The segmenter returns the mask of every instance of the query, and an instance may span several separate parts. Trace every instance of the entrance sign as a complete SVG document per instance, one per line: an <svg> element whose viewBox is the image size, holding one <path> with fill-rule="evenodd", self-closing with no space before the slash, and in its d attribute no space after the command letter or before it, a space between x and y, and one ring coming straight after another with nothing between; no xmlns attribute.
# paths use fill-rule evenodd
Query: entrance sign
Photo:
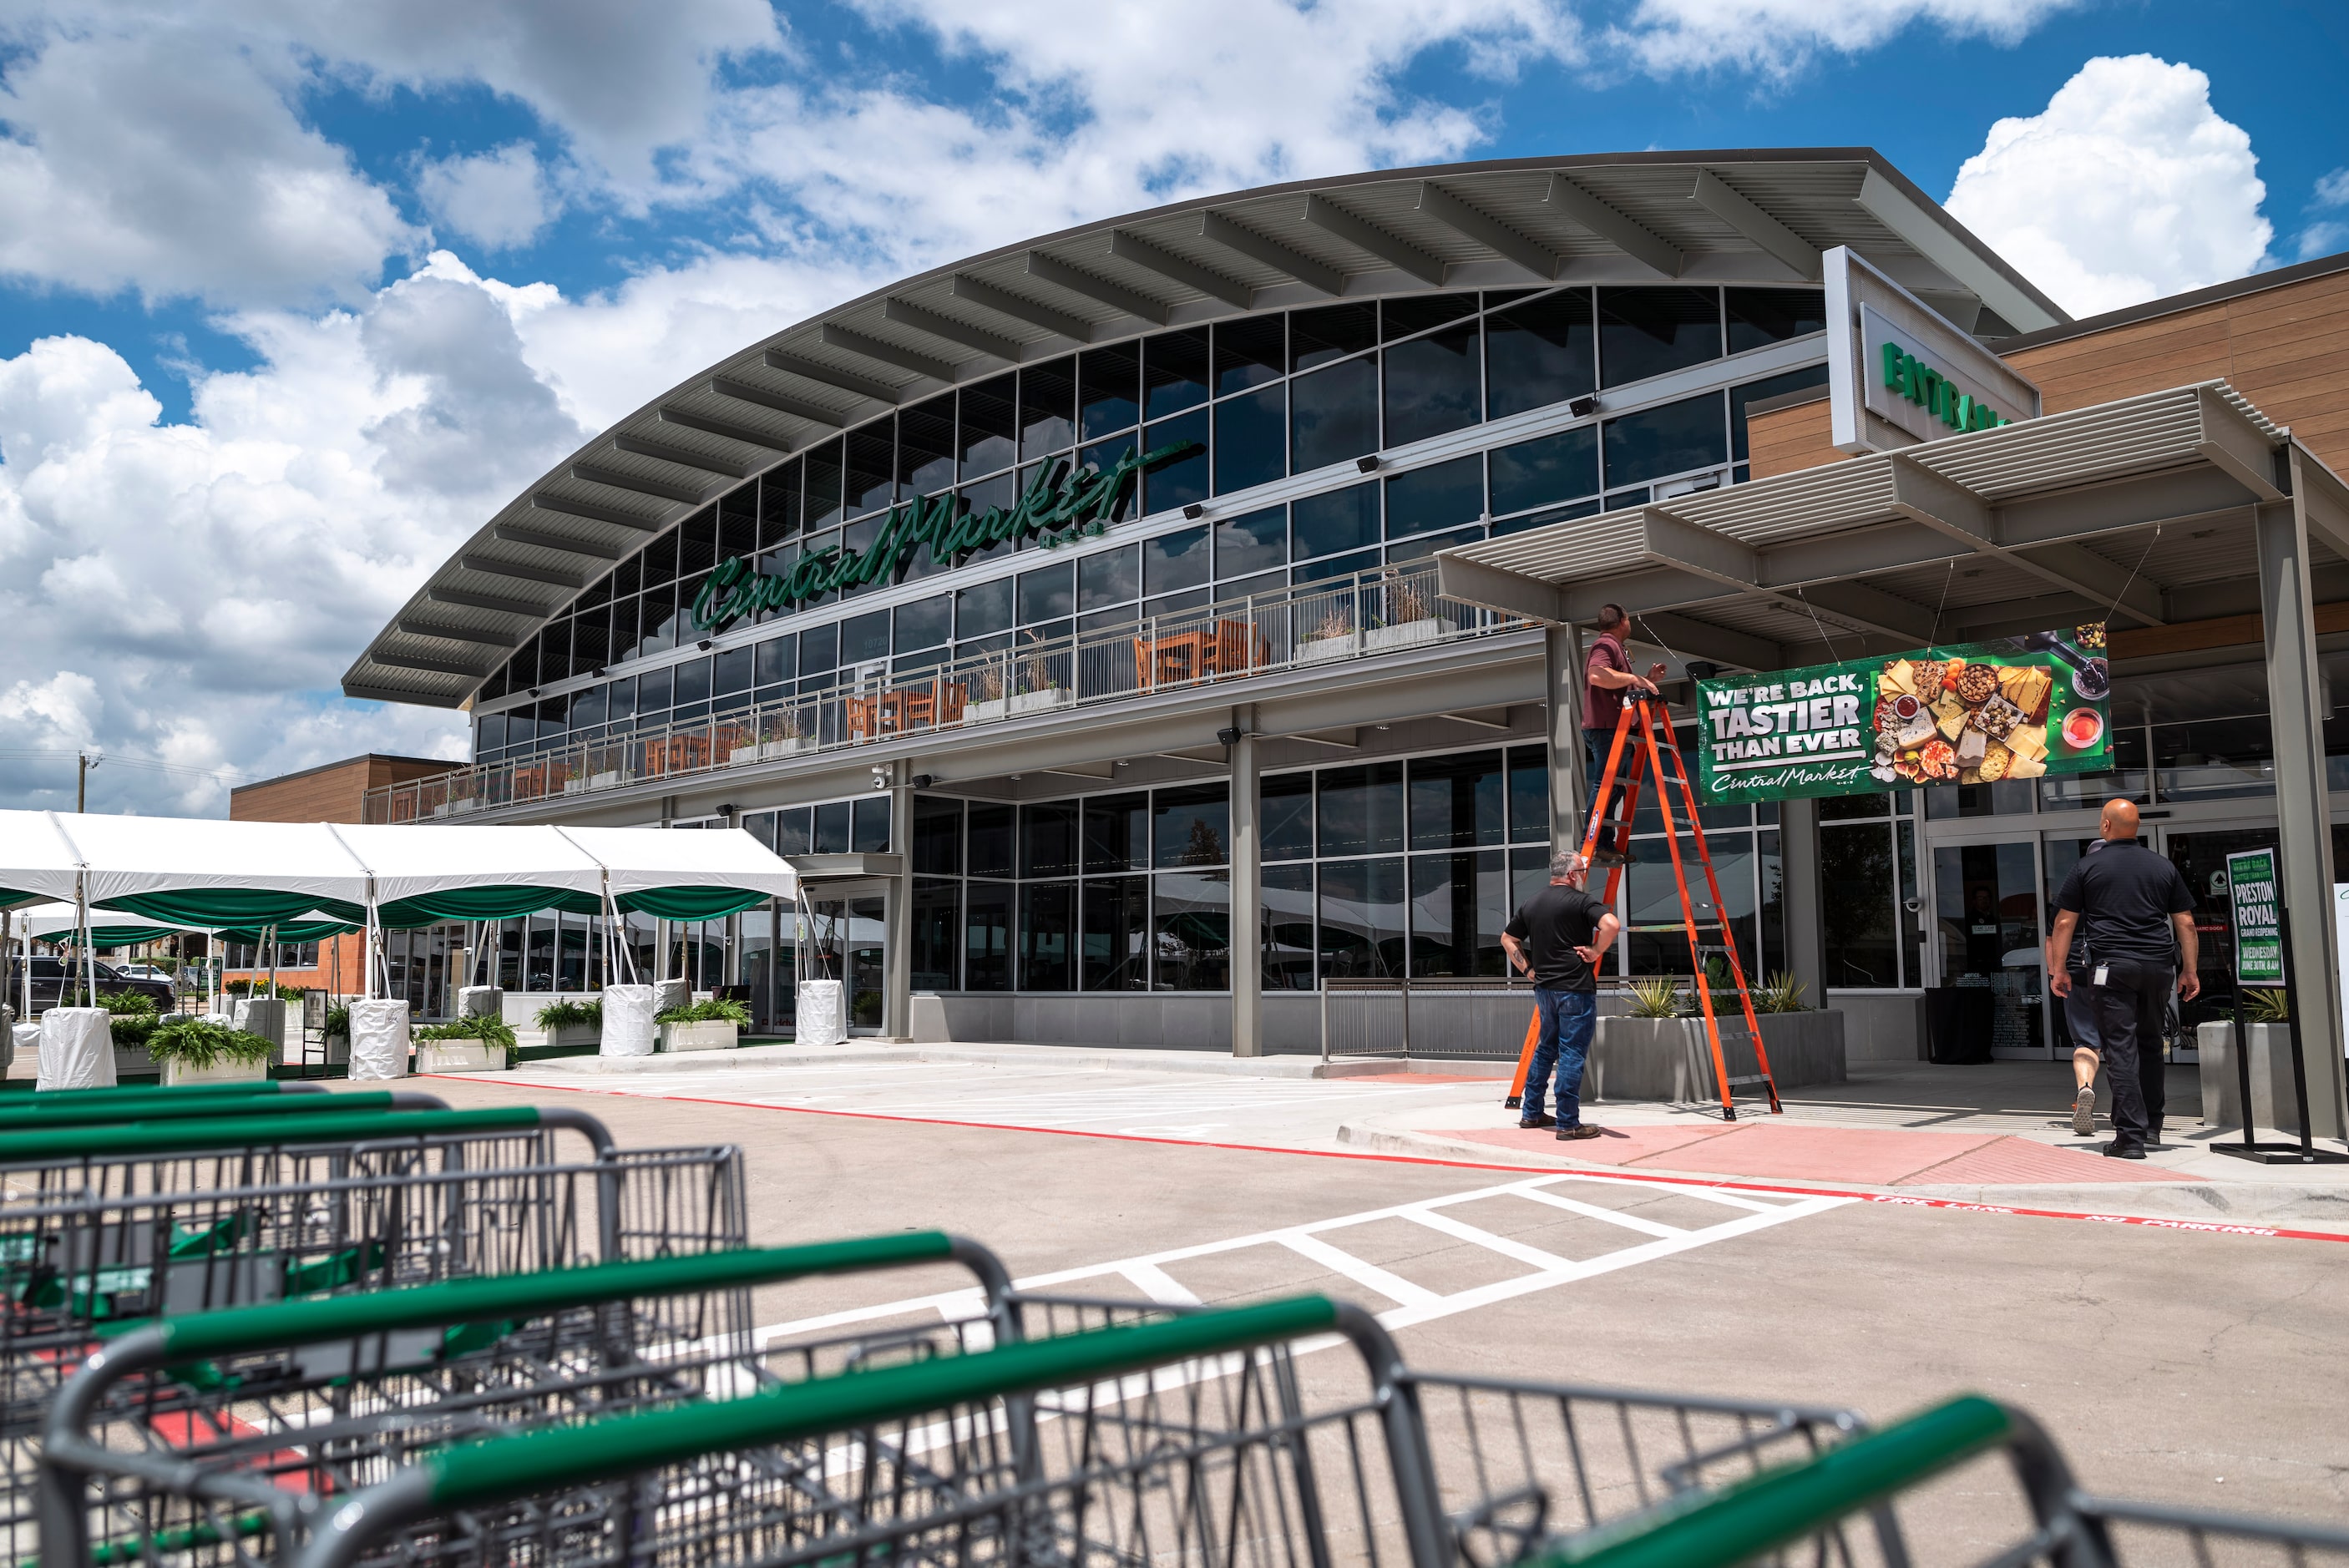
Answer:
<svg viewBox="0 0 2349 1568"><path fill-rule="evenodd" d="M1883 451L2037 417L2042 412L2039 389L1963 329L1843 246L1824 256L1825 306L1827 322L1831 438L1840 450L1856 454Z"/></svg>
<svg viewBox="0 0 2349 1568"><path fill-rule="evenodd" d="M2279 881L2273 849L2231 853L2227 858L2230 911L2235 955L2234 977L2238 985L2281 986L2285 984Z"/></svg>
<svg viewBox="0 0 2349 1568"><path fill-rule="evenodd" d="M1865 793L1904 784L1970 784L2106 770L2109 766L2109 673L2101 623L2072 628L1698 684L1700 777L1702 799L1711 803Z"/></svg>

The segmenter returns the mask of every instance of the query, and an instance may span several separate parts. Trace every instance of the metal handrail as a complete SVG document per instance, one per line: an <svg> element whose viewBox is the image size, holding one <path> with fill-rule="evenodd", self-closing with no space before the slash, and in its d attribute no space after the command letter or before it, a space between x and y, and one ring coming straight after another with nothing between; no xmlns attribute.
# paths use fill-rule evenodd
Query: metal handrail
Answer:
<svg viewBox="0 0 2349 1568"><path fill-rule="evenodd" d="M1388 567L1061 637L1017 639L1010 647L966 656L885 681L857 682L656 728L587 738L525 757L478 764L367 792L363 819L370 824L437 820L542 799L601 791L812 753L846 749L926 731L955 729L1056 710L1133 699L1218 682L1516 630L1530 623L1438 593L1433 562L1407 567Z"/></svg>

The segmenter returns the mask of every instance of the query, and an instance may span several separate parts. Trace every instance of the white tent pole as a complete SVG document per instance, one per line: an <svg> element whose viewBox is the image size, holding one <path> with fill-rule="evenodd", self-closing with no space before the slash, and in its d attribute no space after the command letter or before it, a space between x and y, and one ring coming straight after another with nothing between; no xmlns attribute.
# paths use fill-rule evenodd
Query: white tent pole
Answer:
<svg viewBox="0 0 2349 1568"><path fill-rule="evenodd" d="M97 1006L94 982L94 960L91 949L88 908L87 893L87 870L77 877L77 931L82 948L81 956L86 1006Z"/></svg>
<svg viewBox="0 0 2349 1568"><path fill-rule="evenodd" d="M367 878L366 906L366 937L367 948L365 985L367 1000L378 999L378 985L379 979L388 993L388 969L384 967L382 931L379 922L374 878Z"/></svg>

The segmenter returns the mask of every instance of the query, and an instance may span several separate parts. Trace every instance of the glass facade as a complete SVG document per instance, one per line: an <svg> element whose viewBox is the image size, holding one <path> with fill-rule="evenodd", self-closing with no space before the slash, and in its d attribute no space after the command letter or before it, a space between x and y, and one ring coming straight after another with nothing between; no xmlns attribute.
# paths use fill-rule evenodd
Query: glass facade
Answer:
<svg viewBox="0 0 2349 1568"><path fill-rule="evenodd" d="M1329 305L1174 330L1030 366L906 407L802 451L688 518L592 585L484 683L475 719L475 760L492 761L869 681L1002 646L1015 635L1050 636L1425 556L1457 542L1646 500L1655 481L1706 469L1720 483L1744 446L1744 402L1787 388L1785 376L1759 379L1144 542L1046 563L1038 541L1007 541L965 554L955 566L1006 557L1005 576L860 616L853 606L881 582L757 617L779 624L760 642L678 661L665 657L701 638L686 614L719 560L743 555L779 576L809 552L869 545L891 504L951 492L958 513L1011 505L1052 463L1103 470L1129 449L1195 440L1199 454L1151 473L1113 522L1197 502L1818 331L1817 291L1674 286L1442 294ZM906 577L947 570L917 551ZM595 677L595 684L551 696L540 689ZM1007 558L1038 555L1032 573Z"/></svg>

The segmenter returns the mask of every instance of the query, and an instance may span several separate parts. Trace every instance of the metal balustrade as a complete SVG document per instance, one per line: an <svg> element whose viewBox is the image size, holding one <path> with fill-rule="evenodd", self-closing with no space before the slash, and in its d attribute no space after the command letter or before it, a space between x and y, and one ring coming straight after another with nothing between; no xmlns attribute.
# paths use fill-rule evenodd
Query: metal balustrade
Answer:
<svg viewBox="0 0 2349 1568"><path fill-rule="evenodd" d="M1520 629L1532 623L1438 594L1433 562L1372 571L1072 635L1019 640L1005 650L967 656L881 682L856 683L753 706L728 714L581 739L525 757L474 765L367 792L363 818L368 824L448 820L477 812L855 748L924 731L960 729L1283 671L1342 663Z"/></svg>

